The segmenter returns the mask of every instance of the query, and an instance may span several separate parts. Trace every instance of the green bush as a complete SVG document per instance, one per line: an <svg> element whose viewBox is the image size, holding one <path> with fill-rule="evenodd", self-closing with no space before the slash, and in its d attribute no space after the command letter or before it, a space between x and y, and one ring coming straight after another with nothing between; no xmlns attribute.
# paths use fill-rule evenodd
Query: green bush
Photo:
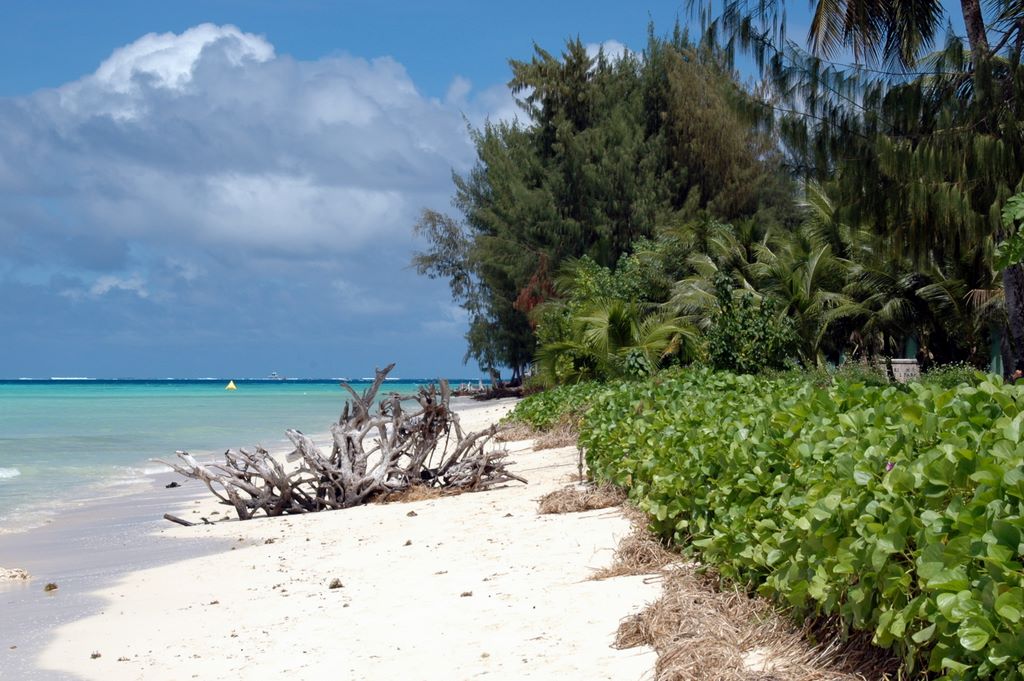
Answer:
<svg viewBox="0 0 1024 681"><path fill-rule="evenodd" d="M962 384L975 386L987 379L987 375L967 363L952 363L935 367L924 373L921 379L922 383L941 388L953 388Z"/></svg>
<svg viewBox="0 0 1024 681"><path fill-rule="evenodd" d="M597 395L607 389L606 384L595 382L586 382L577 384L560 386L530 395L519 402L506 418L507 421L516 421L525 423L539 430L547 430L565 418L577 419L582 416Z"/></svg>
<svg viewBox="0 0 1024 681"><path fill-rule="evenodd" d="M853 361L843 363L832 372L834 384L862 384L866 386L879 387L890 386L890 381L885 368L874 365Z"/></svg>
<svg viewBox="0 0 1024 681"><path fill-rule="evenodd" d="M846 381L824 387L794 376L773 379L691 370L615 387L597 396L584 421L580 437L593 475L627 487L632 498L652 516L653 528L716 567L723 576L775 600L800 616L832 616L849 628L873 632L875 644L897 649L910 672L924 668L945 679L1024 679L1024 390L994 380L947 389L931 385L872 387Z"/></svg>
<svg viewBox="0 0 1024 681"><path fill-rule="evenodd" d="M891 383L885 371L875 366L854 361L845 363L833 368L818 366L807 368L798 368L782 370L770 370L761 372L764 377L802 382L810 382L820 387L826 387L836 384L861 384L867 386L887 386Z"/></svg>
<svg viewBox="0 0 1024 681"><path fill-rule="evenodd" d="M715 368L747 374L760 373L767 370L782 369L794 363L797 339L792 320L787 316L777 314L772 299L765 297L756 304L750 293L744 293L735 299L729 280L723 275L715 280L719 309L707 337L707 352L709 364Z"/></svg>

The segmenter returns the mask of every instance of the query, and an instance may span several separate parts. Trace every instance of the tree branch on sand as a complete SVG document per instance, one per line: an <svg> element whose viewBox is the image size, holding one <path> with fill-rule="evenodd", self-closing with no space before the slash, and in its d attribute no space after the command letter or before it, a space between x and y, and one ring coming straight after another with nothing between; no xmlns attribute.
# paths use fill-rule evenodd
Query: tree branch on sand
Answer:
<svg viewBox="0 0 1024 681"><path fill-rule="evenodd" d="M457 415L450 407L451 390L446 380L421 388L413 399L419 407L407 412L397 394L383 396L374 412L373 405L393 365L377 370L373 384L361 394L346 383L341 384L350 394L338 422L330 427L334 446L326 456L311 439L298 430L290 429L285 433L296 449L282 463L262 447L226 451L223 462L204 464L185 451L176 452L179 462L156 460L188 478L201 480L221 502L233 506L241 520L249 519L261 511L269 516L353 507L418 485L460 491L476 491L509 481L527 482L509 471L508 452L486 447L501 429L496 425L475 433L464 434Z"/></svg>

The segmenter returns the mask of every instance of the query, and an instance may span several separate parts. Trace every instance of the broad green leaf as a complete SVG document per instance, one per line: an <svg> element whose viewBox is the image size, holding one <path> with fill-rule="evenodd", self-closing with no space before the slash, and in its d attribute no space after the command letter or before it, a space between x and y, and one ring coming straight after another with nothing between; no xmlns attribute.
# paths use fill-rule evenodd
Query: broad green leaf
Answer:
<svg viewBox="0 0 1024 681"><path fill-rule="evenodd" d="M921 405L914 403L908 403L903 408L901 412L903 418L918 426L922 425L923 421L923 409Z"/></svg>
<svg viewBox="0 0 1024 681"><path fill-rule="evenodd" d="M916 643L921 644L930 641L936 629L936 624L933 623L913 634L911 638Z"/></svg>
<svg viewBox="0 0 1024 681"><path fill-rule="evenodd" d="M869 484L873 478L872 473L864 468L859 467L855 469L853 476L855 482L859 485L865 486Z"/></svg>
<svg viewBox="0 0 1024 681"><path fill-rule="evenodd" d="M958 631L958 638L961 645L966 649L972 651L977 651L983 649L988 642L990 637L988 633L979 627L973 626L961 627Z"/></svg>
<svg viewBox="0 0 1024 681"><path fill-rule="evenodd" d="M966 665L951 658L947 657L941 659L941 669L948 669L954 672L962 674L970 669L970 665Z"/></svg>
<svg viewBox="0 0 1024 681"><path fill-rule="evenodd" d="M995 601L995 611L1003 618L1015 624L1021 621L1024 616L1024 589L1017 587L1009 590L1001 594Z"/></svg>
<svg viewBox="0 0 1024 681"><path fill-rule="evenodd" d="M958 591L968 588L969 582L966 573L963 567L959 566L955 568L944 568L940 570L930 579L926 580L925 586L930 590L939 591Z"/></svg>

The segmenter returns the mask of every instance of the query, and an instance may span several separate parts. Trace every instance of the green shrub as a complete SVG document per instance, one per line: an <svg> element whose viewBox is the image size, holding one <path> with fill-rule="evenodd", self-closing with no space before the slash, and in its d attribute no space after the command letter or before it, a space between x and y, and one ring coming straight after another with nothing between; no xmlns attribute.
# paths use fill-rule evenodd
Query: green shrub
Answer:
<svg viewBox="0 0 1024 681"><path fill-rule="evenodd" d="M578 384L560 386L530 395L519 402L506 418L507 421L515 421L525 423L539 430L547 430L564 418L577 419L583 415L597 395L606 389L606 384L595 382L587 382Z"/></svg>
<svg viewBox="0 0 1024 681"><path fill-rule="evenodd" d="M719 309L707 337L707 354L709 363L714 368L748 374L752 374L774 369L782 369L793 363L797 340L792 320L786 316L777 314L772 299L765 297L757 304L749 293L742 294L738 299L734 297L729 279L721 275L715 283Z"/></svg>
<svg viewBox="0 0 1024 681"><path fill-rule="evenodd" d="M854 362L846 362L834 368L818 366L806 369L800 368L781 370L770 370L761 372L764 376L770 378L812 383L820 387L826 387L836 384L859 384L876 387L887 386L891 383L885 371L876 366Z"/></svg>
<svg viewBox="0 0 1024 681"><path fill-rule="evenodd" d="M842 364L833 371L833 384L860 384L873 387L882 387L889 386L891 382L884 367L853 361Z"/></svg>
<svg viewBox="0 0 1024 681"><path fill-rule="evenodd" d="M723 576L774 599L798 616L834 616L847 628L872 631L877 645L896 648L910 672L926 668L945 679L1024 679L1024 390L994 380L947 389L932 385L872 387L843 381L823 388L801 377L764 378L691 370L615 387L597 396L584 421L580 439L594 476L629 488L630 496L650 514L656 530L716 567Z"/></svg>
<svg viewBox="0 0 1024 681"><path fill-rule="evenodd" d="M952 363L935 367L924 373L921 379L922 383L940 388L953 388L962 384L975 386L987 379L987 375L967 363Z"/></svg>

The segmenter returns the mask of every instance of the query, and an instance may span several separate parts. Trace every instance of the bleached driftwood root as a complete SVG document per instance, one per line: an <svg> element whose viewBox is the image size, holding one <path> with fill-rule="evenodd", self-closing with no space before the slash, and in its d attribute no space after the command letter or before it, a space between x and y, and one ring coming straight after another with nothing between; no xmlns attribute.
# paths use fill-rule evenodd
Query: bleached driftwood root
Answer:
<svg viewBox="0 0 1024 681"><path fill-rule="evenodd" d="M287 457L289 462L299 461L298 467L280 463L261 447L226 451L223 462L202 464L187 452L177 451L179 462L158 461L189 478L201 480L220 501L234 507L240 519L249 519L261 511L269 516L351 507L417 485L465 491L479 490L510 481L527 482L508 470L507 451L486 448L499 430L497 424L477 433L465 434L449 404L451 392L446 381L421 388L414 399L418 407L409 412L403 408L403 401L395 394L382 398L373 412L373 404L393 364L377 370L374 383L360 395L348 383L341 384L352 396L346 403L338 422L330 427L334 445L327 456L307 436L292 428L285 433L296 449Z"/></svg>

